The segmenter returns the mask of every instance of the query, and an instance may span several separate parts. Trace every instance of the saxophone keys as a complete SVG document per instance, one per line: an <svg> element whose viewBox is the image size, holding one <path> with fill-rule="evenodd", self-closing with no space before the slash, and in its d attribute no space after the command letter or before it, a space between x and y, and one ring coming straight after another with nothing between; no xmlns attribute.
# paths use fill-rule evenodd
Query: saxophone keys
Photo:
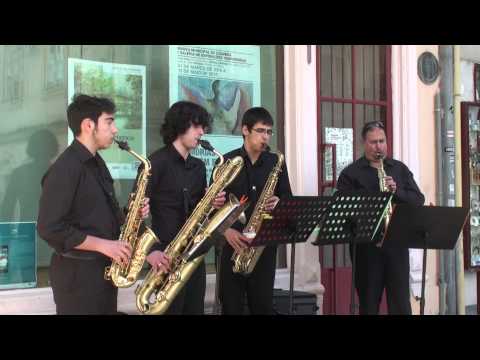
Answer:
<svg viewBox="0 0 480 360"><path fill-rule="evenodd" d="M109 266L105 268L104 277L105 280L110 281L111 279L111 275L110 273L111 267Z"/></svg>
<svg viewBox="0 0 480 360"><path fill-rule="evenodd" d="M263 214L262 215L262 220L272 220L273 218L274 217L269 214L265 213Z"/></svg>
<svg viewBox="0 0 480 360"><path fill-rule="evenodd" d="M159 301L164 301L166 298L165 291L159 291L156 296L156 300Z"/></svg>

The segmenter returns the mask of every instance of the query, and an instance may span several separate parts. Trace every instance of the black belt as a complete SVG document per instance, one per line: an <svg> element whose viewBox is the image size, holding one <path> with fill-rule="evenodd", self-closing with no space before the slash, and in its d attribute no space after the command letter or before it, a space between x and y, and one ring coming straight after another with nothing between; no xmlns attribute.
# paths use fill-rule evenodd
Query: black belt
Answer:
<svg viewBox="0 0 480 360"><path fill-rule="evenodd" d="M79 260L96 260L105 259L105 257L99 254L98 255L93 252L81 251L71 251L63 253L59 253L57 252L56 254L62 257Z"/></svg>

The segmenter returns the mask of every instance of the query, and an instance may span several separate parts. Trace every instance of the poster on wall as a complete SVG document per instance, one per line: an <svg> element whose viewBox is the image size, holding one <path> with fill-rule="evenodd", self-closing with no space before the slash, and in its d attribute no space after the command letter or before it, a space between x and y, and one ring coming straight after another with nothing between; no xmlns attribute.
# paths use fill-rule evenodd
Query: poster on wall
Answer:
<svg viewBox="0 0 480 360"><path fill-rule="evenodd" d="M336 162L335 166L336 176L336 180L344 168L353 162L353 128L331 128L327 127L325 130L325 144L335 144L336 154ZM324 172L326 181L333 181L332 164L332 160L333 156L331 154L329 161L325 161L325 167Z"/></svg>
<svg viewBox="0 0 480 360"><path fill-rule="evenodd" d="M36 222L9 222L7 223L0 223L0 289L8 289L36 287L37 282L36 271L37 267L36 260Z"/></svg>
<svg viewBox="0 0 480 360"><path fill-rule="evenodd" d="M221 153L225 153L239 147L244 143L241 134L241 119L246 110L254 106L260 106L261 102L260 59L260 47L251 45L176 45L169 47L169 81L170 105L181 100L191 101L204 107L212 115L212 123L208 133L203 138L208 141ZM198 147L192 152L193 156L201 158L206 164L208 181L217 156Z"/></svg>
<svg viewBox="0 0 480 360"><path fill-rule="evenodd" d="M74 94L81 93L91 95L108 97L114 101L116 105L115 124L118 129L117 139L128 142L132 150L145 157L146 150L146 68L142 65L119 64L72 58L68 58L68 103L70 103ZM114 179L135 179L140 162L126 151L121 150L114 143L110 148L101 151L101 156L105 161ZM73 133L68 129L68 144L73 140Z"/></svg>

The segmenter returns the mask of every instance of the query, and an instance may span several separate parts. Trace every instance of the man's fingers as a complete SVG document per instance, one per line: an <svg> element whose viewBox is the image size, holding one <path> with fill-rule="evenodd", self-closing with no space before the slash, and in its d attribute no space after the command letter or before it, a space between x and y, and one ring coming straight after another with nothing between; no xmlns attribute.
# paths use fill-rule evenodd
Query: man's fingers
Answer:
<svg viewBox="0 0 480 360"><path fill-rule="evenodd" d="M236 243L234 243L232 244L235 251L236 252L238 253L239 251L240 253L242 248Z"/></svg>
<svg viewBox="0 0 480 360"><path fill-rule="evenodd" d="M239 235L238 239L244 242L248 242L247 243L251 241L250 238L247 237L243 235Z"/></svg>
<svg viewBox="0 0 480 360"><path fill-rule="evenodd" d="M133 249L131 245L129 244L131 243L125 242L119 242L120 245L125 248L128 249L129 252L132 252Z"/></svg>
<svg viewBox="0 0 480 360"><path fill-rule="evenodd" d="M129 246L121 246L119 250L120 250L120 253L128 258L130 257L132 252L131 248L132 247L127 244L125 244Z"/></svg>
<svg viewBox="0 0 480 360"><path fill-rule="evenodd" d="M118 259L116 261L121 264L126 264L128 261L125 255L121 253L119 253L116 258Z"/></svg>
<svg viewBox="0 0 480 360"><path fill-rule="evenodd" d="M244 241L248 241L248 239L241 235L236 240L238 241L236 242L238 246L242 249L247 247L247 246L244 242ZM243 240L244 239L246 240Z"/></svg>
<svg viewBox="0 0 480 360"><path fill-rule="evenodd" d="M160 263L158 265L159 271L166 273L170 270L170 267L167 265Z"/></svg>
<svg viewBox="0 0 480 360"><path fill-rule="evenodd" d="M170 263L167 259L163 258L160 258L160 262L158 264L159 267L162 267L168 270L170 269Z"/></svg>
<svg viewBox="0 0 480 360"><path fill-rule="evenodd" d="M240 244L242 242L239 242L236 238L232 238L230 242L229 240L230 245L233 247L236 252L240 252L242 248Z"/></svg>

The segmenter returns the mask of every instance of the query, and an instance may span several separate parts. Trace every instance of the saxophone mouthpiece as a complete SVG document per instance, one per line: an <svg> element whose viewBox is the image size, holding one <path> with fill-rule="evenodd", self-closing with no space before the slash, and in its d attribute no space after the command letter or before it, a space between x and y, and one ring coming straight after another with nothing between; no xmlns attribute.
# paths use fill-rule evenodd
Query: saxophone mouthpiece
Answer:
<svg viewBox="0 0 480 360"><path fill-rule="evenodd" d="M199 143L204 149L214 152L214 149L212 145L206 140L198 139Z"/></svg>
<svg viewBox="0 0 480 360"><path fill-rule="evenodd" d="M114 140L122 150L129 151L130 149L129 144L128 146L128 142L124 141L119 141L121 140L114 139Z"/></svg>

